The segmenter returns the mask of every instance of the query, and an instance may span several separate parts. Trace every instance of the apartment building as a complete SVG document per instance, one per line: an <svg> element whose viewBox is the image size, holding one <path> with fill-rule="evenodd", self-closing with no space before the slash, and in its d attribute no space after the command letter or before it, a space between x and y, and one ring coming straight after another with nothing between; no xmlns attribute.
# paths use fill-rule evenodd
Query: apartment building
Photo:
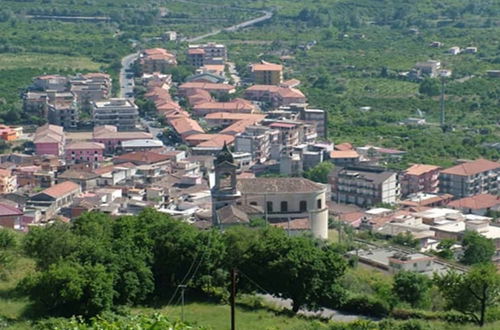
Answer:
<svg viewBox="0 0 500 330"><path fill-rule="evenodd" d="M306 107L301 107L299 113L299 119L304 121L315 125L315 129L317 133L318 137L325 139L327 138L327 115L325 111L320 109L309 109ZM293 112L294 105L295 104L291 104L291 109Z"/></svg>
<svg viewBox="0 0 500 330"><path fill-rule="evenodd" d="M441 193L446 193L451 194L457 198L467 197L486 193L495 194L499 194L500 181L499 177L500 171L500 163L491 161L484 159L478 159L476 160L466 162L441 171L439 178L439 188Z"/></svg>
<svg viewBox="0 0 500 330"><path fill-rule="evenodd" d="M355 204L364 207L382 203L394 204L398 201L400 194L400 188L398 180L398 176L396 172L386 170L379 167L355 165L357 166L337 167L329 174L329 182L331 185L331 196L334 201L341 203Z"/></svg>
<svg viewBox="0 0 500 330"><path fill-rule="evenodd" d="M278 64L269 63L269 62L262 61L262 63L255 64L251 64L250 69L251 69L252 77L254 84L269 85L280 85L283 81L283 66Z"/></svg>
<svg viewBox="0 0 500 330"><path fill-rule="evenodd" d="M401 180L401 188L402 196L405 197L411 194L424 193L437 193L439 190L439 173L441 168L437 166L432 165L418 164L414 164L407 169L402 173Z"/></svg>
<svg viewBox="0 0 500 330"><path fill-rule="evenodd" d="M100 162L103 160L103 154L106 146L102 143L94 142L84 142L76 142L69 144L66 148L65 157L67 162L78 163L90 163L92 164Z"/></svg>
<svg viewBox="0 0 500 330"><path fill-rule="evenodd" d="M246 127L245 131L243 133L236 135L235 144L235 152L246 153L251 153L253 160L257 163L263 163L270 159L271 153L271 143L277 143L279 132L268 127L264 126L251 125Z"/></svg>
<svg viewBox="0 0 500 330"><path fill-rule="evenodd" d="M109 125L104 126L98 126L94 127L93 134L93 141L99 143L104 144L105 148L104 152L107 154L111 154L118 150L122 148L122 144L126 141L144 139L152 139L152 134L147 132L133 131L124 131L118 132L117 126Z"/></svg>
<svg viewBox="0 0 500 330"><path fill-rule="evenodd" d="M16 191L17 189L17 176L9 169L0 169L0 194L11 193Z"/></svg>
<svg viewBox="0 0 500 330"><path fill-rule="evenodd" d="M93 102L93 120L95 126L110 125L114 125L120 130L131 130L135 129L138 122L138 117L139 115L138 108L131 100L120 98L116 98L114 99L110 99L105 101Z"/></svg>
<svg viewBox="0 0 500 330"><path fill-rule="evenodd" d="M69 86L69 80L66 76L56 75L46 75L42 76L34 77L32 85L34 90L43 91L51 90L57 92L67 91Z"/></svg>
<svg viewBox="0 0 500 330"><path fill-rule="evenodd" d="M70 91L75 94L79 103L83 104L87 102L98 101L108 99L111 94L112 82L110 75L103 73L91 73L82 75L80 74L70 79Z"/></svg>
<svg viewBox="0 0 500 330"><path fill-rule="evenodd" d="M292 104L301 104L306 103L307 99L303 93L299 90L295 88L282 87L278 86L270 85L255 85L246 89L244 93L244 98L249 100L267 103L274 107L283 106L288 106Z"/></svg>
<svg viewBox="0 0 500 330"><path fill-rule="evenodd" d="M49 124L61 126L65 129L72 129L77 128L79 120L79 109L77 104L76 99L72 93L64 93L66 96L61 95L48 104L47 120Z"/></svg>
<svg viewBox="0 0 500 330"><path fill-rule="evenodd" d="M48 106L48 96L46 92L34 91L29 91L23 94L23 111L27 113L31 113L36 114L41 116L45 116L47 112Z"/></svg>
<svg viewBox="0 0 500 330"><path fill-rule="evenodd" d="M143 73L163 72L168 69L177 65L176 55L169 53L166 49L160 48L153 48L151 49L147 49L142 52L140 56L140 62L142 69Z"/></svg>
<svg viewBox="0 0 500 330"><path fill-rule="evenodd" d="M64 150L65 142L65 135L63 131L63 127L59 126L46 124L46 125L40 127L36 130L34 138L35 149L36 155L40 156L49 155L59 156L63 154Z"/></svg>
<svg viewBox="0 0 500 330"><path fill-rule="evenodd" d="M206 65L223 65L227 59L227 49L225 45L221 44L211 43L200 45L189 45L188 48L187 55L188 63L193 66L197 68Z"/></svg>

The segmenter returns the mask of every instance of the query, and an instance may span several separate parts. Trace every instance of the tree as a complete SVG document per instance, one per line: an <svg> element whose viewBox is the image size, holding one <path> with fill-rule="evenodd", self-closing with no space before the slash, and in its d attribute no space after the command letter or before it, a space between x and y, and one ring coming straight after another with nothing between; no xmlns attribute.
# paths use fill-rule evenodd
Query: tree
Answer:
<svg viewBox="0 0 500 330"><path fill-rule="evenodd" d="M415 248L419 245L419 240L414 238L412 234L408 232L404 232L406 233L400 233L396 236L392 237L391 242L398 245L410 247Z"/></svg>
<svg viewBox="0 0 500 330"><path fill-rule="evenodd" d="M50 265L48 269L29 276L21 281L19 285L19 289L28 295L38 309L49 315L68 317L74 315L81 315L85 317L91 317L111 308L114 294L112 274L108 273L103 265L82 265L73 261L63 261Z"/></svg>
<svg viewBox="0 0 500 330"><path fill-rule="evenodd" d="M334 166L331 162L327 161L325 161L311 168L304 172L304 177L310 180L317 182L324 183L328 183L328 176L334 167Z"/></svg>
<svg viewBox="0 0 500 330"><path fill-rule="evenodd" d="M474 231L467 231L464 236L462 243L464 249L464 253L461 260L464 264L471 265L479 263L483 263L490 262L496 250L495 245L492 240L485 237Z"/></svg>
<svg viewBox="0 0 500 330"><path fill-rule="evenodd" d="M440 93L440 85L438 80L429 78L430 79L426 79L420 83L419 89L419 93L424 94L430 97L439 95Z"/></svg>
<svg viewBox="0 0 500 330"><path fill-rule="evenodd" d="M442 258L447 259L453 259L454 255L454 254L451 248L452 248L455 243L455 240L451 239L443 239L436 247L440 250L435 254Z"/></svg>
<svg viewBox="0 0 500 330"><path fill-rule="evenodd" d="M485 316L488 308L498 303L500 296L500 276L497 272L496 268L492 263L473 266L468 273L461 274L451 271L443 275L436 275L434 281L437 286L444 297L449 308L451 308L470 316L479 326L483 326L485 322Z"/></svg>
<svg viewBox="0 0 500 330"><path fill-rule="evenodd" d="M399 299L412 305L412 307L416 307L420 305L426 296L431 286L431 282L429 278L424 275L409 271L399 271L394 277L393 291L395 295L399 297Z"/></svg>

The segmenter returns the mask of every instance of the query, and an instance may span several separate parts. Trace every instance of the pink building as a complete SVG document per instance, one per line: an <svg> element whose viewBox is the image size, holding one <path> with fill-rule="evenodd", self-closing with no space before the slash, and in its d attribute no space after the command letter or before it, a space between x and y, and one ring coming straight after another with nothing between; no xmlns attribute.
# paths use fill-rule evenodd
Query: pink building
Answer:
<svg viewBox="0 0 500 330"><path fill-rule="evenodd" d="M104 143L90 142L76 142L70 144L66 147L65 158L67 162L80 163L82 162L95 163L101 162L103 159L103 155L105 148Z"/></svg>
<svg viewBox="0 0 500 330"><path fill-rule="evenodd" d="M437 193L439 190L439 173L441 169L440 167L432 165L418 164L414 164L403 172L401 181L401 185L402 195L405 196L412 194L423 192L426 193Z"/></svg>
<svg viewBox="0 0 500 330"><path fill-rule="evenodd" d="M114 153L117 149L121 148L122 141L136 140L143 139L152 139L152 135L150 133L137 131L118 131L116 126L110 125L104 125L95 127L93 133L93 141L104 144L105 148L104 152L108 154Z"/></svg>
<svg viewBox="0 0 500 330"><path fill-rule="evenodd" d="M63 127L54 125L47 124L40 127L36 130L34 140L36 155L40 156L47 155L51 155L60 156L64 154L65 136L63 131Z"/></svg>

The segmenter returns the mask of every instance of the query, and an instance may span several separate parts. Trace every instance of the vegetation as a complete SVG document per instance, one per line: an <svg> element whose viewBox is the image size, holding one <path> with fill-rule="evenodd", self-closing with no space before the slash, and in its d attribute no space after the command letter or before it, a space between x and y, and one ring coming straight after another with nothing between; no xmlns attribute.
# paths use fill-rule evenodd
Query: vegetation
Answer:
<svg viewBox="0 0 500 330"><path fill-rule="evenodd" d="M329 173L333 170L334 166L330 161L325 161L311 168L304 172L304 177L313 181L321 183L328 183L328 177Z"/></svg>
<svg viewBox="0 0 500 330"><path fill-rule="evenodd" d="M464 249L464 253L461 260L464 264L470 265L489 262L495 253L496 250L494 242L492 240L485 237L474 231L467 231L464 236L462 242Z"/></svg>

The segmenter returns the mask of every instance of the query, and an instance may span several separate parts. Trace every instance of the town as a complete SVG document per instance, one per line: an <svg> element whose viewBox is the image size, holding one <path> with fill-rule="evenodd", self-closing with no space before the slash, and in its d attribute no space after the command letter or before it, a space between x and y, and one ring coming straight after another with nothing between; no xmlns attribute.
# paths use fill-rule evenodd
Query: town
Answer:
<svg viewBox="0 0 500 330"><path fill-rule="evenodd" d="M22 152L0 155L0 226L24 232L57 221L68 222L86 212L99 211L114 216L136 214L147 208L152 208L204 230L213 227L223 229L233 225L249 225L256 219L264 219L269 225L282 228L290 235L310 232L315 238L328 239L333 222L339 222L360 231L366 231L387 239L408 235L419 241L414 253L439 250L441 240L453 239L455 253L460 254L460 243L465 232L474 231L495 242L497 253L492 261L500 260L500 226L495 222L500 213L500 163L483 159L457 160L455 167L443 168L429 164L415 164L402 171L391 170L386 165L397 161L407 152L370 145L356 146L348 142L336 143L327 140L328 117L326 110L309 108L298 79L284 80L284 64L263 62L247 64L251 77L240 79L224 44L206 43L187 47L185 57L189 65L196 70L183 81L174 82L168 71L178 65L177 55L162 48L146 49L140 52L120 80L122 97L112 98L112 78L106 73L90 73L73 76L49 75L37 76L22 95L24 112L45 118L46 124L29 133L18 127L2 126L1 137L6 141L24 140ZM434 60L427 65L417 62L418 73L435 77L439 67ZM378 266L387 268L393 255L389 254ZM412 270L411 252L403 255ZM322 174L309 179L307 174L316 171ZM420 271L433 271L433 263Z"/></svg>

